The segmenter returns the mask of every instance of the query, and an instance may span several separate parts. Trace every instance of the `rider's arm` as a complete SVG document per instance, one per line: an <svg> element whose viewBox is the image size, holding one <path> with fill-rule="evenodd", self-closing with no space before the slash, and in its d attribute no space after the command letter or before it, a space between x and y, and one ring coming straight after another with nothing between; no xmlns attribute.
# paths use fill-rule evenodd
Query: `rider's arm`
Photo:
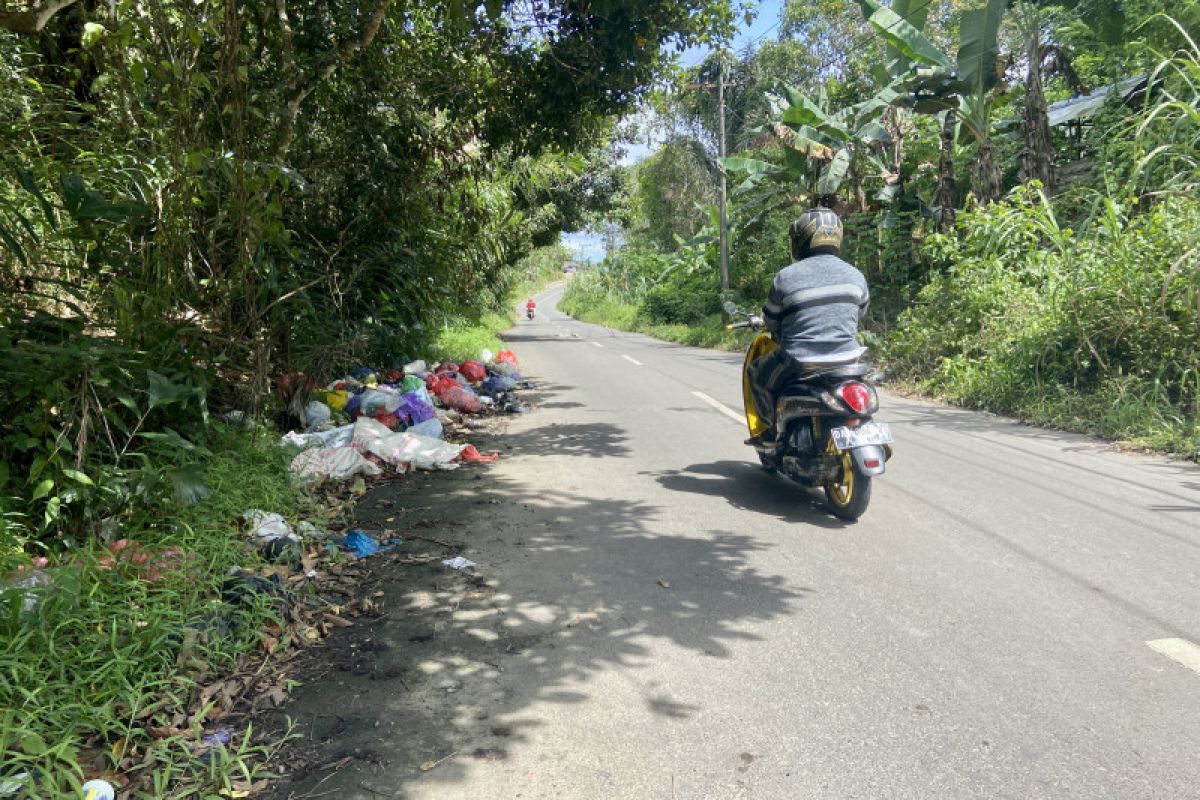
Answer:
<svg viewBox="0 0 1200 800"><path fill-rule="evenodd" d="M779 335L783 312L782 304L785 294L781 290L779 284L779 277L777 276L773 283L767 302L763 308L763 323L774 337Z"/></svg>

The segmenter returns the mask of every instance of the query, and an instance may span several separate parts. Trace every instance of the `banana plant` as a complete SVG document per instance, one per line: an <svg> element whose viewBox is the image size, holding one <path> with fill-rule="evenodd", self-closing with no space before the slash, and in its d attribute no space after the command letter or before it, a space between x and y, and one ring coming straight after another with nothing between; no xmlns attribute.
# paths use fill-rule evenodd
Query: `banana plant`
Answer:
<svg viewBox="0 0 1200 800"><path fill-rule="evenodd" d="M891 48L907 57L914 66L900 93L900 102L918 113L950 113L956 118L960 128L959 138L975 141L977 156L972 181L973 193L980 202L987 203L999 198L1001 190L999 169L990 135L991 119L997 107L1009 98L997 89L1002 85L1003 69L999 56L998 33L1008 0L988 0L984 7L964 12L961 19L959 49L953 61L910 23L876 0L860 0L869 21ZM943 163L952 163L951 159L943 158Z"/></svg>
<svg viewBox="0 0 1200 800"><path fill-rule="evenodd" d="M858 166L863 169L860 179L878 179L886 187L889 171L876 151L891 140L888 131L880 121L881 114L896 101L896 92L889 87L867 101L836 111L829 110L824 102L814 100L790 86L779 86L776 101L779 116L770 129L783 152L782 164L777 164L746 157L726 157L721 166L741 179L735 190L735 215L741 228L752 228L774 210L803 202L831 203Z"/></svg>

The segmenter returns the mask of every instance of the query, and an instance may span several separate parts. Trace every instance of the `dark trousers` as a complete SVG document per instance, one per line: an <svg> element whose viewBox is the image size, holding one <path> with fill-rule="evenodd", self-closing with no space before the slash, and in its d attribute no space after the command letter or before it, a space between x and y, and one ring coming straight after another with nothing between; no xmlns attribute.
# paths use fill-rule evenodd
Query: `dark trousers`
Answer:
<svg viewBox="0 0 1200 800"><path fill-rule="evenodd" d="M759 418L770 425L770 435L774 433L775 416L777 398L782 389L796 378L801 372L795 360L782 348L751 363L748 368L748 376L750 380L752 393Z"/></svg>

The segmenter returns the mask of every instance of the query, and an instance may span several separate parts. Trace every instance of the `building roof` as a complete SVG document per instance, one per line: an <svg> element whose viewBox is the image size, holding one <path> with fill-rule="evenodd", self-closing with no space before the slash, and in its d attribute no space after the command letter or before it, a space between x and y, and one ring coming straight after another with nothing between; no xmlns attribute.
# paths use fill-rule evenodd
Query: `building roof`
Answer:
<svg viewBox="0 0 1200 800"><path fill-rule="evenodd" d="M1127 101L1145 88L1149 76L1140 75L1101 88L1089 94L1076 97L1054 103L1048 106L1047 111L1048 120L1051 127L1062 125L1070 122L1089 118L1098 112L1110 96L1117 95L1123 101Z"/></svg>

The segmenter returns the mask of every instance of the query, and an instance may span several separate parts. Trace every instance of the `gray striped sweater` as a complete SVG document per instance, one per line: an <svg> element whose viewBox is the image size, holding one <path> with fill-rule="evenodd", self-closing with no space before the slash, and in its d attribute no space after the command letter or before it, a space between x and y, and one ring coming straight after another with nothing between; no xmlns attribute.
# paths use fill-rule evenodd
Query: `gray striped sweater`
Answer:
<svg viewBox="0 0 1200 800"><path fill-rule="evenodd" d="M860 318L867 308L869 293L864 275L850 264L830 253L807 257L782 269L775 278L764 312L764 321L776 340L796 361L806 364L831 364L852 362L866 353L855 338Z"/></svg>

